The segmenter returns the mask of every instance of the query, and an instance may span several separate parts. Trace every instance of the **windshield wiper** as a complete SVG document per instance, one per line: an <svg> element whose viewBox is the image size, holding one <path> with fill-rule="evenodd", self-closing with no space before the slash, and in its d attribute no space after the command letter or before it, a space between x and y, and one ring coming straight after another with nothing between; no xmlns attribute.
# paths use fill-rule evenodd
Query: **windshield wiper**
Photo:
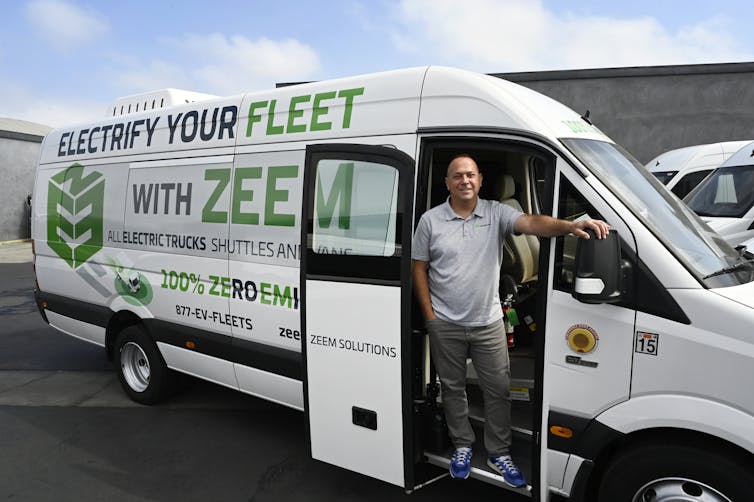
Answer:
<svg viewBox="0 0 754 502"><path fill-rule="evenodd" d="M754 264L754 259L747 259L726 267L724 267L719 270L709 274L703 277L703 279L706 279L725 274L731 273L742 268L746 265Z"/></svg>

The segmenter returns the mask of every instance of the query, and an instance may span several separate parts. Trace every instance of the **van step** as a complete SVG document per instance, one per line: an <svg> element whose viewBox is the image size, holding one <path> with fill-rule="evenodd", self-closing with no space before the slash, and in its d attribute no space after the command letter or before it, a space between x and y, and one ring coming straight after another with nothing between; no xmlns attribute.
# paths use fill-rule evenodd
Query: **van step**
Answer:
<svg viewBox="0 0 754 502"><path fill-rule="evenodd" d="M513 398L519 400L529 400L529 390L535 388L535 383L533 379L511 377L509 386L514 394ZM471 376L467 376L467 385L478 385L478 378L475 373Z"/></svg>
<svg viewBox="0 0 754 502"><path fill-rule="evenodd" d="M511 405L511 427L514 432L526 437L530 439L533 435L533 416L534 410L532 402L512 400ZM469 418L474 426L481 428L485 422L485 416L483 402L481 398L480 392L473 392L467 391L468 395L468 402Z"/></svg>
<svg viewBox="0 0 754 502"><path fill-rule="evenodd" d="M523 359L511 359L511 372L510 387L531 389L535 389L534 368L534 364L533 360ZM467 384L478 385L479 378L473 365L469 359L467 362L467 373L466 380Z"/></svg>
<svg viewBox="0 0 754 502"><path fill-rule="evenodd" d="M486 465L486 457L480 455L472 457L472 465L470 477L529 497L532 496L530 485L519 488L515 488L505 483L502 477L496 473L492 472ZM425 452L424 455L427 462L431 464L445 469L449 469L450 463L450 459L433 453Z"/></svg>
<svg viewBox="0 0 754 502"><path fill-rule="evenodd" d="M533 437L533 431L529 428L512 425L511 429L513 433L524 437L530 439ZM469 414L469 420L471 421L472 427L482 429L486 420L483 415L477 415Z"/></svg>

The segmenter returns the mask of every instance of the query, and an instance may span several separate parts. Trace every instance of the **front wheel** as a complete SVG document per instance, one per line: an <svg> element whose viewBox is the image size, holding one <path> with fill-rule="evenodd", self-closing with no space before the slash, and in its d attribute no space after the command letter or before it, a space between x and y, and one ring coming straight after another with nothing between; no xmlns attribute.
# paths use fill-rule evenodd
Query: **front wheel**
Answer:
<svg viewBox="0 0 754 502"><path fill-rule="evenodd" d="M750 459L734 452L728 455L711 445L676 444L645 444L628 450L611 463L603 476L599 491L599 502L747 502L751 500L751 490L754 485L754 473Z"/></svg>
<svg viewBox="0 0 754 502"><path fill-rule="evenodd" d="M172 386L171 370L168 369L163 358L154 342L139 326L129 326L121 331L116 338L115 349L116 357L114 361L119 380L126 394L133 400L142 404L156 404L167 396Z"/></svg>

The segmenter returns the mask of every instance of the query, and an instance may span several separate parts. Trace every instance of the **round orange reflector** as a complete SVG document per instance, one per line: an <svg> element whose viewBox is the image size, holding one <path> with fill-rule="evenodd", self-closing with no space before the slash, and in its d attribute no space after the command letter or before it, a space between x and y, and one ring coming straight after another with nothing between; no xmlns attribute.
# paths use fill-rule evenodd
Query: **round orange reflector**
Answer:
<svg viewBox="0 0 754 502"><path fill-rule="evenodd" d="M567 334L566 337L567 342L573 351L579 353L588 353L592 351L596 348L598 338L592 329L588 327L578 325L571 328Z"/></svg>
<svg viewBox="0 0 754 502"><path fill-rule="evenodd" d="M195 343L192 341L187 341L186 340L185 345L188 349L195 349L196 347Z"/></svg>
<svg viewBox="0 0 754 502"><path fill-rule="evenodd" d="M566 427L554 425L550 427L550 433L556 436L564 438L569 439L573 437L573 431Z"/></svg>

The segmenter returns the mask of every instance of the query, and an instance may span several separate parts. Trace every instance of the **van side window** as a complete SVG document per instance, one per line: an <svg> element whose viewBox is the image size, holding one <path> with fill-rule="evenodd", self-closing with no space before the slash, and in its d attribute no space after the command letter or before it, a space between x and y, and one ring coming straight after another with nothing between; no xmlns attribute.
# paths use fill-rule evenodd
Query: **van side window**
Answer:
<svg viewBox="0 0 754 502"><path fill-rule="evenodd" d="M621 249L624 261L628 263L633 272L630 277L624 276L627 295L625 300L617 305L687 324L691 323L684 312L650 270L621 238ZM554 289L569 293L573 292L575 254L578 238L571 235L556 238L555 258ZM584 218L605 219L586 200L567 179L561 177L560 184L557 217L571 221Z"/></svg>
<svg viewBox="0 0 754 502"><path fill-rule="evenodd" d="M572 221L590 218L599 219L604 219L583 197L565 177L561 176L558 203L557 217L565 220ZM572 235L567 235L556 238L555 261L554 288L563 291L571 293L573 287L574 276L573 272L575 255L578 238Z"/></svg>
<svg viewBox="0 0 754 502"><path fill-rule="evenodd" d="M671 191L677 196L682 199L684 197L705 178L712 172L712 169L708 169L687 174L683 177L672 187Z"/></svg>
<svg viewBox="0 0 754 502"><path fill-rule="evenodd" d="M322 159L317 164L315 188L313 242L312 247L316 254L339 254L369 256L400 256L400 246L396 240L398 190L399 172L391 166L356 160Z"/></svg>

